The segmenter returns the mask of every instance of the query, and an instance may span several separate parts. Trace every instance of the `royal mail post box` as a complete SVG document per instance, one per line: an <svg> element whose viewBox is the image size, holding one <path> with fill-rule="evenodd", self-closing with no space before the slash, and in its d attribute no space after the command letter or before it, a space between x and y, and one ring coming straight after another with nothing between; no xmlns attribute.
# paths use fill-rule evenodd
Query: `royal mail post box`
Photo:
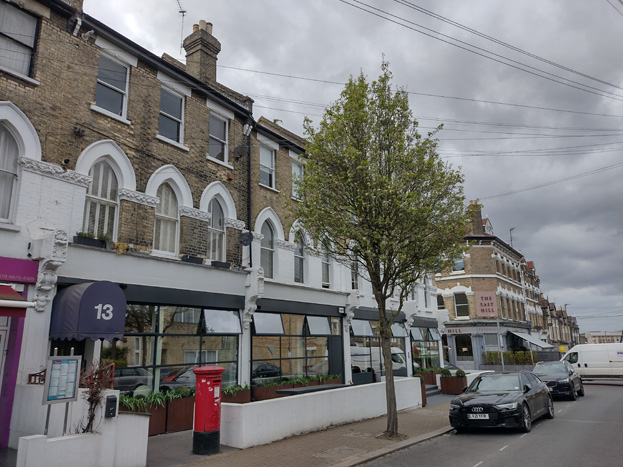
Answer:
<svg viewBox="0 0 623 467"><path fill-rule="evenodd" d="M218 453L220 448L221 393L222 375L224 368L213 366L205 366L193 370L196 376L195 413L195 417L193 439L193 453L202 455Z"/></svg>

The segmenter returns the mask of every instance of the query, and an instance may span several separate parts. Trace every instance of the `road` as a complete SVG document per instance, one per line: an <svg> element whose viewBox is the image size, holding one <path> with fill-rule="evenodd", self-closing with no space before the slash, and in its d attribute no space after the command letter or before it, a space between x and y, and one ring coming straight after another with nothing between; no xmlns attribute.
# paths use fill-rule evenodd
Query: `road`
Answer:
<svg viewBox="0 0 623 467"><path fill-rule="evenodd" d="M585 383L586 395L575 401L555 400L555 416L553 420L540 419L534 422L531 433L525 434L502 429L480 430L458 435L453 431L445 435L364 464L368 467L380 466L455 467L520 467L533 466L562 467L623 466L623 383L600 384Z"/></svg>

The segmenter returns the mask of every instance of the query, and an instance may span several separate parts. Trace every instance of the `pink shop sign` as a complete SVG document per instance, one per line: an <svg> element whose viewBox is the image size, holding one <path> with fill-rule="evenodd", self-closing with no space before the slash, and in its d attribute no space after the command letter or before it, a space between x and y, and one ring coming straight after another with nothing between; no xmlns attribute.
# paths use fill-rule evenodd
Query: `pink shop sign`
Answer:
<svg viewBox="0 0 623 467"><path fill-rule="evenodd" d="M38 270L38 262L31 260L25 260L13 258L0 257L0 282L36 283Z"/></svg>

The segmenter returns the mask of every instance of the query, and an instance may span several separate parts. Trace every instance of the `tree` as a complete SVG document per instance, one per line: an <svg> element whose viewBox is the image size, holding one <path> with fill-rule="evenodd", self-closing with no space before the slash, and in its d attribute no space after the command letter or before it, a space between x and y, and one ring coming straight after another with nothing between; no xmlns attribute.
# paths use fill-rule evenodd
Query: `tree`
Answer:
<svg viewBox="0 0 623 467"><path fill-rule="evenodd" d="M356 79L351 76L338 100L327 109L317 131L307 118L303 124L308 141L304 176L299 182L300 203L294 203L293 213L310 235L335 258L344 262L355 259L368 276L379 311L379 324L376 330L381 342L384 366L386 370L387 436L398 437L398 425L391 355L391 325L417 281L428 271L447 264L462 250L461 244L467 223L462 186L463 176L441 160L436 152L437 140L433 138L440 127L423 138L417 130L418 125L411 112L406 91L402 89L392 90L388 63L383 62L378 80L369 84L362 72ZM397 309L388 309L387 302L390 297L398 297Z"/></svg>

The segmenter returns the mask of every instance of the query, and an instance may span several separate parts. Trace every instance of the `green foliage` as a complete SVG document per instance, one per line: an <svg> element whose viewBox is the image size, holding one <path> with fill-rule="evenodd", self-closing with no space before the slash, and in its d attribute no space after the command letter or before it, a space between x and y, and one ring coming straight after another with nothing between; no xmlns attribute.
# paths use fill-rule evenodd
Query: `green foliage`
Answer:
<svg viewBox="0 0 623 467"><path fill-rule="evenodd" d="M504 360L504 364L509 365L532 365L537 361L537 357L530 351L519 351L515 352L511 351L504 351L503 354ZM486 365L501 365L500 351L485 351L483 354L483 363Z"/></svg>
<svg viewBox="0 0 623 467"><path fill-rule="evenodd" d="M455 374L456 377L465 377L466 375L465 371L461 369L458 369Z"/></svg>
<svg viewBox="0 0 623 467"><path fill-rule="evenodd" d="M191 397L195 395L195 388L193 387L182 386L178 386L168 391L165 394L166 399L169 400L183 398Z"/></svg>
<svg viewBox="0 0 623 467"><path fill-rule="evenodd" d="M424 384L425 382L424 377L420 374L414 374L413 377L419 378L421 382L421 384Z"/></svg>
<svg viewBox="0 0 623 467"><path fill-rule="evenodd" d="M119 405L131 411L136 412L147 412L147 403L144 397L135 397L128 395L121 395L119 401Z"/></svg>
<svg viewBox="0 0 623 467"><path fill-rule="evenodd" d="M157 406L164 406L167 399L164 392L156 391L154 392L150 392L144 399L147 404L151 404Z"/></svg>
<svg viewBox="0 0 623 467"><path fill-rule="evenodd" d="M249 389L249 385L243 385L245 386L238 385L234 385L232 386L226 387L222 389L222 393L225 395L234 396L240 391Z"/></svg>
<svg viewBox="0 0 623 467"><path fill-rule="evenodd" d="M76 237L87 238L94 239L95 237L94 235L88 232L77 232L76 235Z"/></svg>
<svg viewBox="0 0 623 467"><path fill-rule="evenodd" d="M441 371L441 377L452 377L452 374L450 370L446 368L443 368Z"/></svg>

